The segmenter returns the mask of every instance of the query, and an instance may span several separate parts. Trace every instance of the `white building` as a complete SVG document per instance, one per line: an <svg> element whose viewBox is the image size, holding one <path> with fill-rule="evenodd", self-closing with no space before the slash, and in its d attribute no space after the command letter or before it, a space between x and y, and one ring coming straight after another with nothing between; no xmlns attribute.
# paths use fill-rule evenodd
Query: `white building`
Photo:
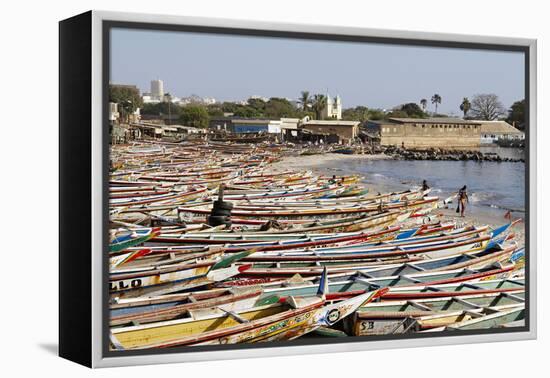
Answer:
<svg viewBox="0 0 550 378"><path fill-rule="evenodd" d="M289 136L296 137L298 134L298 125L300 124L301 120L298 118L280 118L280 128L282 139L283 141L287 135ZM309 117L306 119L309 120Z"/></svg>
<svg viewBox="0 0 550 378"><path fill-rule="evenodd" d="M109 102L109 121L114 122L115 122L119 119L120 115L120 114L118 111L118 104L113 102Z"/></svg>
<svg viewBox="0 0 550 378"><path fill-rule="evenodd" d="M144 104L151 103L159 103L162 101L158 98L154 98L151 93L143 93L142 98L142 100Z"/></svg>
<svg viewBox="0 0 550 378"><path fill-rule="evenodd" d="M152 80L151 83L151 97L159 101L163 101L164 97L164 90L163 81L158 79L156 80Z"/></svg>
<svg viewBox="0 0 550 378"><path fill-rule="evenodd" d="M281 120L259 119L236 119L232 121L232 131L236 133L255 133L266 132L272 134L277 134L281 133L281 126L282 122Z"/></svg>
<svg viewBox="0 0 550 378"><path fill-rule="evenodd" d="M120 117L124 115L122 107L119 112L118 104L113 102L109 102L109 121L112 123L125 122L129 121L131 123L139 122L141 118L141 112L139 107L134 112L130 114L126 114L122 120Z"/></svg>
<svg viewBox="0 0 550 378"><path fill-rule="evenodd" d="M212 105L217 103L217 100L215 98L211 97L204 97L203 99L203 103L207 105Z"/></svg>
<svg viewBox="0 0 550 378"><path fill-rule="evenodd" d="M263 96L257 95L253 95L249 97L249 99L260 100L264 102L268 102L269 100L269 98ZM248 102L247 103L248 105Z"/></svg>
<svg viewBox="0 0 550 378"><path fill-rule="evenodd" d="M211 105L216 103L216 99L211 97L201 97L195 94L193 94L190 96L181 98L178 103L181 105L195 104L206 105Z"/></svg>
<svg viewBox="0 0 550 378"><path fill-rule="evenodd" d="M504 121L471 121L480 125L481 125L480 138L481 144L488 144L495 143L500 140L523 140L525 137L524 133L511 125Z"/></svg>
<svg viewBox="0 0 550 378"><path fill-rule="evenodd" d="M342 116L342 104L341 99L338 95L334 98L332 98L327 94L326 99L327 97L325 109L323 109L322 116L323 119L332 119L341 120Z"/></svg>

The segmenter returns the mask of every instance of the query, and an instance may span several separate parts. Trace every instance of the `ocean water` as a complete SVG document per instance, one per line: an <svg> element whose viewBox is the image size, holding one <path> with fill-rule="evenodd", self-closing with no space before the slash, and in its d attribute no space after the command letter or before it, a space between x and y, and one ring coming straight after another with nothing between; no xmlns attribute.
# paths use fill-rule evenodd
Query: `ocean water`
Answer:
<svg viewBox="0 0 550 378"><path fill-rule="evenodd" d="M356 160L327 162L323 167L335 174L361 174L364 178L363 183L374 192L384 192L402 190L420 186L425 178L432 189L431 195L437 196L444 199L456 193L463 185L467 185L470 204L470 209L487 212L491 210L502 211L525 212L525 163L509 163L462 161L415 161L393 160L366 160L358 159Z"/></svg>
<svg viewBox="0 0 550 378"><path fill-rule="evenodd" d="M511 148L501 147L491 145L487 146L483 146L479 148L482 153L491 153L499 155L503 158L507 158L520 159L525 157L525 150L518 148Z"/></svg>

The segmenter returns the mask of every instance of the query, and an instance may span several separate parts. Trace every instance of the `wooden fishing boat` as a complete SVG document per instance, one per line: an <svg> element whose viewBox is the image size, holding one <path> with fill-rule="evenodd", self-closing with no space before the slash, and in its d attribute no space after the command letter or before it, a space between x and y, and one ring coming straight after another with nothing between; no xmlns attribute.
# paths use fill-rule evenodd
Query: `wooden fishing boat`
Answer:
<svg viewBox="0 0 550 378"><path fill-rule="evenodd" d="M525 305L516 305L512 304L508 306L494 306L479 310L465 310L460 313L454 314L456 322L439 327L430 329L424 332L456 331L461 330L475 330L493 328L499 328L520 327L524 326L525 314ZM444 323L436 317L427 317L418 320L429 324L434 322Z"/></svg>
<svg viewBox="0 0 550 378"><path fill-rule="evenodd" d="M341 207L318 209L307 209L284 211L286 210L274 211L266 211L262 210L256 211L242 211L236 210L231 213L234 217L246 218L250 217L258 219L284 219L325 218L336 218L361 214L378 213L384 210L397 210L397 209L410 211L432 206L437 205L438 197L427 197L420 200L404 201L387 203L383 203L361 206ZM187 207L178 207L178 212L185 219L195 217L203 217L209 215L211 210L210 208Z"/></svg>
<svg viewBox="0 0 550 378"><path fill-rule="evenodd" d="M322 234L312 237L308 235L300 235L300 239L291 239L288 237L274 237L267 235L254 235L252 239L242 239L237 243L228 243L229 239L236 240L229 235L223 235L217 239L209 235L200 235L201 238L186 237L186 235L180 235L174 238L170 237L157 236L151 239L151 242L157 243L180 244L192 245L195 244L202 245L223 244L227 252L236 252L253 248L257 248L264 251L273 250L280 250L292 248L301 248L331 245L353 241L374 239L382 237L390 237L400 230L398 226L394 226L380 230L369 232L343 233L341 234Z"/></svg>
<svg viewBox="0 0 550 378"><path fill-rule="evenodd" d="M304 276L318 276L324 267L328 267L330 273L341 273L359 270L368 271L368 275L391 275L391 272L397 269L401 272L413 272L440 269L461 264L461 266L472 265L478 263L484 263L489 260L500 259L507 259L516 248L514 246L507 248L502 251L491 253L486 253L484 246L478 248L474 246L479 242L473 244L466 244L470 248L468 253L460 253L446 257L413 261L408 260L397 264L391 264L391 260L385 263L380 261L376 261L376 257L370 260L345 262L344 260L336 260L329 263L322 261L316 261L308 265L304 263L300 264L291 264L285 265L281 263L254 263L247 271L240 274L239 277L291 277L297 274Z"/></svg>
<svg viewBox="0 0 550 378"><path fill-rule="evenodd" d="M463 237L457 236L451 239L437 238L430 240L419 241L413 244L394 244L362 247L362 244L355 244L350 247L345 246L338 248L319 248L314 251L297 251L259 252L247 257L242 261L271 263L276 262L312 262L378 259L392 257L421 255L426 258L439 257L467 252L473 252L484 250L491 239L491 235L474 235L471 237Z"/></svg>
<svg viewBox="0 0 550 378"><path fill-rule="evenodd" d="M251 264L237 265L233 263L250 252L224 257L218 260L210 259L206 260L196 259L177 264L171 264L159 267L155 266L142 269L134 269L111 271L109 278L109 291L112 298L135 297L156 295L185 290L206 285L225 280L249 269Z"/></svg>
<svg viewBox="0 0 550 378"><path fill-rule="evenodd" d="M214 241L218 241L217 245L231 242L252 243L279 240L305 239L310 238L325 237L348 234L356 233L370 229L382 229L407 218L410 213L394 212L389 212L367 217L362 217L349 222L332 221L307 223L304 227L296 227L280 230L278 225L270 225L265 228L274 226L274 230L258 231L245 231L239 232L235 229L227 230L216 227L194 227L200 231L196 233L192 232L193 227L160 227L160 234L156 236L155 241L168 242L175 240L179 243L189 240L189 244L215 244ZM414 235L428 231L423 225L414 229L398 233L399 238L404 238L412 231ZM452 224L440 230L452 228ZM349 230L346 232L338 230ZM334 231L329 233L323 231ZM431 230L436 233L438 230Z"/></svg>
<svg viewBox="0 0 550 378"><path fill-rule="evenodd" d="M257 306L262 306L279 302L290 296L310 296L315 295L319 286L314 282L301 279L288 280L287 286L275 287L271 285L244 286L249 288L250 292L234 292L229 290L239 289L239 286L228 289L219 288L190 293L162 295L157 297L130 299L121 299L110 305L112 319L126 315L159 314L163 317L165 313L171 316L175 312L179 314L185 312L177 310L181 305L182 309L204 308L214 300L227 303L238 295L247 295L260 290L259 295L254 297L251 304L248 297L240 302L236 299L230 304L235 308L243 308ZM463 281L443 284L430 285L429 281L413 285L409 279L392 277L385 280L390 284L389 291L380 296L379 301L396 300L407 300L450 297L459 297L475 294L494 294L518 291L525 289L525 279L495 279L487 280L482 277L468 279L469 277L480 272L472 270L470 276L462 276ZM327 300L340 300L352 297L377 288L379 284L371 281L365 282L363 276L355 275L344 281L332 279L329 275ZM436 280L441 281L441 276L416 275L414 280ZM457 278L457 273L448 271L448 277ZM189 308L184 306L194 306L198 306Z"/></svg>
<svg viewBox="0 0 550 378"><path fill-rule="evenodd" d="M110 252L118 252L126 249L143 243L151 239L156 236L160 234L160 228L147 228L146 229L127 231L129 230L124 230L121 232L116 231L112 233L109 249Z"/></svg>
<svg viewBox="0 0 550 378"><path fill-rule="evenodd" d="M405 190L400 192L380 193L373 195L366 195L342 198L326 198L302 199L299 201L294 201L291 199L286 199L282 201L279 199L257 199L242 201L235 201L237 207L255 207L260 207L265 206L294 208L311 207L315 208L330 207L346 205L350 206L358 203L362 204L385 203L400 201L405 201L418 200L428 196L430 190L423 191L421 190Z"/></svg>
<svg viewBox="0 0 550 378"><path fill-rule="evenodd" d="M198 336L175 340L155 346L162 348L183 345L206 345L248 343L284 340L293 340L317 329L322 326L328 327L333 325L350 315L360 306L368 303L374 300L386 290L380 289L375 291L366 293L346 300L318 308L315 302L301 307L298 300L292 297L287 299L293 306L298 308L284 315L276 315L253 322L244 322L238 326L226 330L206 332Z"/></svg>
<svg viewBox="0 0 550 378"><path fill-rule="evenodd" d="M131 251L126 253L113 256L109 257L109 266L111 271L119 266L130 263L131 262L150 253L152 251L149 249L138 249L140 250Z"/></svg>
<svg viewBox="0 0 550 378"><path fill-rule="evenodd" d="M498 264L494 266L487 260L485 265L482 261L477 268L465 267L454 269L442 270L405 274L398 274L391 276L382 276L374 277L359 270L350 272L329 274L329 281L330 291L339 293L358 290L368 290L372 288L415 285L419 286L446 284L465 282L476 282L483 279L505 279L514 275L516 267L513 263ZM315 282L318 276L304 277L297 275L287 279L271 279L267 278L257 279L234 279L217 284L222 287L258 285L265 289L262 298L274 293L269 290L277 291L282 290L287 295L305 295L315 288Z"/></svg>
<svg viewBox="0 0 550 378"><path fill-rule="evenodd" d="M408 300L404 301L387 301L365 305L359 308L351 321L352 334L361 336L412 332L416 332L439 327L441 331L457 323L460 323L492 314L500 308L523 308L525 301L523 288L502 293L475 294L458 297L450 297Z"/></svg>
<svg viewBox="0 0 550 378"><path fill-rule="evenodd" d="M109 207L127 207L126 211L130 211L134 207L147 204L158 203L172 202L177 204L182 201L187 201L191 199L196 198L202 193L205 193L207 190L206 186L201 188L195 188L180 192L160 195L154 195L138 198L133 198L129 200L125 199L117 200L112 198L109 202Z"/></svg>
<svg viewBox="0 0 550 378"><path fill-rule="evenodd" d="M466 295L477 294L488 294L514 291L525 288L525 279L521 278L517 279L503 279L478 281L474 283L470 282L464 282L438 285L394 287L387 293L380 300L403 300L425 298L458 297Z"/></svg>
<svg viewBox="0 0 550 378"><path fill-rule="evenodd" d="M187 318L128 327L116 328L111 328L111 342L116 349L164 348L185 345L255 342L280 339L290 339L312 331L316 328L325 325L331 326L354 312L356 308L373 300L386 290L379 290L362 294L339 303L326 305L324 284L322 281L319 286L320 295L309 297L291 297L283 302L236 312L228 312L220 310L216 313L194 315L190 310L191 317Z"/></svg>
<svg viewBox="0 0 550 378"><path fill-rule="evenodd" d="M266 234L277 235L295 233L305 233L309 234L314 233L337 233L363 231L375 228L386 227L393 225L396 222L405 220L412 213L397 211L390 211L377 214L350 218L341 218L337 220L321 221L315 221L308 224L298 225L295 226L291 224L289 228L284 229L280 229L281 225L276 226L272 225L268 222L263 224L255 230L246 230L245 234Z"/></svg>
<svg viewBox="0 0 550 378"><path fill-rule="evenodd" d="M193 251L188 251L185 253L159 253L156 250L154 254L150 248L136 250L110 256L111 267L110 270L111 273L135 271L155 269L159 269L164 266L179 264L183 264L189 262L202 261L210 259L215 260L223 256L225 251L223 247L213 246L202 248Z"/></svg>
<svg viewBox="0 0 550 378"><path fill-rule="evenodd" d="M510 223L491 231L487 235L483 234L488 230L488 226L476 227L467 227L440 234L415 236L408 237L401 232L397 237L379 242L361 242L335 247L320 247L312 251L305 249L291 249L279 251L267 251L257 252L247 257L245 261L263 262L304 261L324 261L353 260L371 257L392 257L404 255L416 255L421 254L425 257L441 257L466 251L472 252L486 248L496 247L500 243L504 242L511 235L505 234L509 229ZM480 244L469 249L468 244L475 241Z"/></svg>
<svg viewBox="0 0 550 378"><path fill-rule="evenodd" d="M253 257L246 261L252 263L252 267L246 275L248 277L265 274L266 277L274 277L287 276L297 274L306 275L315 275L319 268L326 266L330 268L332 272L341 272L356 269L365 269L369 267L379 267L400 264L421 264L427 261L432 261L437 256L458 256L473 253L484 250L484 245L476 242L471 243L465 244L459 247L457 246L463 243L453 243L450 252L440 246L427 248L421 253L416 250L367 253L363 254L343 254L336 256L306 256L300 259L296 256L284 257L280 259L264 258L259 258ZM429 253L435 254L431 257Z"/></svg>
<svg viewBox="0 0 550 378"><path fill-rule="evenodd" d="M261 288L252 287L250 288L233 288L229 290L216 290L211 293L207 292L203 293L198 292L193 293L166 295L163 300L157 299L120 300L110 306L110 326L119 326L131 324L144 324L172 320L180 318L191 311L208 310L219 308L225 311L239 311L244 309L253 307L262 292Z"/></svg>

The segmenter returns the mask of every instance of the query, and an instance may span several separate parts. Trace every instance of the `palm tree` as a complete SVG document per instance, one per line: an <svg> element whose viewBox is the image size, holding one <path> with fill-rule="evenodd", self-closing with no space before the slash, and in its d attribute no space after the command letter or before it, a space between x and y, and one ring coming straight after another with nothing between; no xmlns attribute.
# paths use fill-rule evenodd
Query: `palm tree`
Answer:
<svg viewBox="0 0 550 378"><path fill-rule="evenodd" d="M299 100L299 103L302 104L302 109L303 111L307 111L309 106L311 105L311 100L309 91L302 91L301 94L301 96Z"/></svg>
<svg viewBox="0 0 550 378"><path fill-rule="evenodd" d="M317 119L321 119L322 112L326 106L327 103L327 99L325 95L320 94L316 94L313 98L312 103L312 109L314 110Z"/></svg>
<svg viewBox="0 0 550 378"><path fill-rule="evenodd" d="M468 98L466 97L465 97L460 105L460 110L463 111L464 117L464 118L466 117L468 112L471 108L471 104Z"/></svg>
<svg viewBox="0 0 550 378"><path fill-rule="evenodd" d="M427 106L427 99L424 98L420 100L420 103L423 111L425 111Z"/></svg>
<svg viewBox="0 0 550 378"><path fill-rule="evenodd" d="M166 93L164 96L163 101L166 102L167 102L168 108L168 125L170 125L171 121L171 108L172 98L170 93Z"/></svg>
<svg viewBox="0 0 550 378"><path fill-rule="evenodd" d="M433 104L435 104L435 113L437 114L438 103L439 104L441 104L442 100L441 96L440 95L436 93L431 98L432 105Z"/></svg>

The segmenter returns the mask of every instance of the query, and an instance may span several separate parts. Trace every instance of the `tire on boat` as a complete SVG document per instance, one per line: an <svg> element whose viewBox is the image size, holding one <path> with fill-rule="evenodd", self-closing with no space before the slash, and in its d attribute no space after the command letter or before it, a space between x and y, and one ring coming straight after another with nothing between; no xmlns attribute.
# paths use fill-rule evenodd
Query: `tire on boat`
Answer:
<svg viewBox="0 0 550 378"><path fill-rule="evenodd" d="M233 209L234 206L233 203L225 201L216 200L213 204L213 208L214 210L218 209L229 210L229 211Z"/></svg>
<svg viewBox="0 0 550 378"><path fill-rule="evenodd" d="M231 221L229 217L227 216L211 215L210 217L209 215L207 221L210 226L218 226L223 224L231 226Z"/></svg>
<svg viewBox="0 0 550 378"><path fill-rule="evenodd" d="M229 217L231 214L231 210L221 209L213 208L211 212L211 215L214 216L222 216Z"/></svg>

